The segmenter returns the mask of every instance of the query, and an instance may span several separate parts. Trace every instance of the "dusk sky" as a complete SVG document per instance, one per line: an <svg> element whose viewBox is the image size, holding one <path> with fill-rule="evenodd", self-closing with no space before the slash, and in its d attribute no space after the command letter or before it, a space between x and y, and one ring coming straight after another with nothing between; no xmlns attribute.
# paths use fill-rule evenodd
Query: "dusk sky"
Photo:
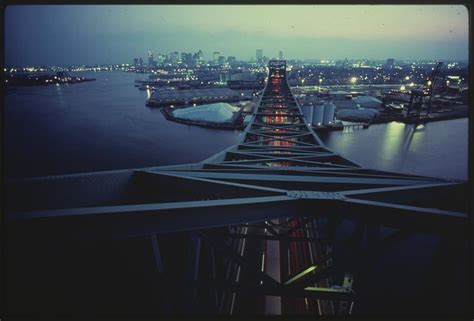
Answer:
<svg viewBox="0 0 474 321"><path fill-rule="evenodd" d="M115 63L131 63L134 57L145 57L148 50L159 53L204 51L204 59L210 59L213 51L218 51L225 56L235 56L239 59L248 60L255 55L255 50L261 48L269 58L278 57L278 51L282 50L286 59L339 59L343 58L396 59L468 59L468 13L466 7L449 5L397 5L393 6L385 5L274 5L270 6L202 5L54 5L30 6L8 6L5 12L5 64L10 65L69 65Z"/></svg>

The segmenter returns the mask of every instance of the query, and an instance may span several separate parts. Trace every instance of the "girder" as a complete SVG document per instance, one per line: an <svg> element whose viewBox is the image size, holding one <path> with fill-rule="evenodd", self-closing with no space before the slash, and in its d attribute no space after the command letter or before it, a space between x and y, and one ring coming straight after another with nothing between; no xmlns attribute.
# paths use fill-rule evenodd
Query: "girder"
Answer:
<svg viewBox="0 0 474 321"><path fill-rule="evenodd" d="M467 182L382 171L365 168L329 149L306 123L300 108L287 83L284 61L272 61L270 65L270 76L251 121L244 130L239 143L197 163L16 180L6 182L7 234L17 237L42 234L59 239L151 237L155 267L160 274L165 273L157 235L180 232L190 232L186 273L186 281L189 288L185 297L195 309L198 305L198 278L202 263L200 252L209 252L207 261L212 267L212 305L221 311L233 311L236 294L307 298L342 301L338 312L350 310L347 303L353 300L352 277L345 276L343 287L331 288L329 278L335 270L324 252L319 258L311 257L310 271L297 269L283 282L276 281L263 270L255 269L243 256L245 242L281 242L283 249L288 249L290 243L311 244L311 256L316 242L330 242L342 220L354 220L363 229L365 224L393 227L401 231L395 236L387 237L378 250L413 232L425 232L446 235L464 234L467 221ZM227 277L223 279L217 276L215 258L217 254L226 257ZM236 229L226 236L232 245L226 244L203 230ZM323 239L313 227L317 218L325 218L329 222ZM333 305L321 300L324 311L334 311ZM241 270L244 278L239 280Z"/></svg>
<svg viewBox="0 0 474 321"><path fill-rule="evenodd" d="M232 146L200 163L139 169L124 171L89 173L78 175L64 175L54 178L38 178L10 183L12 197L7 198L8 220L49 219L74 216L75 218L101 216L106 213L117 215L121 213L144 213L178 210L190 213L203 207L215 209L224 206L241 206L252 201L273 205L266 197L281 199L292 203L295 188L310 191L308 195L337 191L342 197L337 202L344 202L344 208L350 211L350 206L366 211L375 207L388 211L415 213L430 213L423 216L428 226L432 220L455 221L467 219L465 207L458 202L449 206L448 202L444 202L441 208L432 208L426 200L435 191L440 195L445 191L455 196L465 189L466 184L441 179L371 170L364 168L327 148L311 128L303 121L301 109L293 96L283 75L272 72L251 122L245 129L239 144ZM27 191L33 202L27 207L19 205L22 192ZM90 192L106 185L109 194ZM381 224L385 223L383 211L376 220ZM359 219L358 215L344 214L348 218ZM183 223L187 228L194 229L192 224ZM134 196L140 193L148 196L144 198ZM239 218L231 223L243 222ZM78 196L70 198L71 192ZM265 214L259 214L258 219L262 218ZM445 195L445 200L453 196ZM416 199L424 199L420 204ZM407 223L412 219L406 216ZM113 199L122 199L119 203ZM214 225L210 222L206 226Z"/></svg>

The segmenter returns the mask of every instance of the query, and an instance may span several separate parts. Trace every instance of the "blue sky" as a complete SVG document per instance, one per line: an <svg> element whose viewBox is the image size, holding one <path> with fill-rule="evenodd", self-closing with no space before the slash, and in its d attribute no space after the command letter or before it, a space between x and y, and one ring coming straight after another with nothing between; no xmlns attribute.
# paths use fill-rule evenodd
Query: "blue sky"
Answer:
<svg viewBox="0 0 474 321"><path fill-rule="evenodd" d="M262 48L265 55L271 58L278 56L278 51L282 50L286 58L306 59L311 58L319 59L364 58L385 59L389 57L400 59L468 59L468 13L466 7L449 5L379 5L274 5L270 6L202 5L49 5L37 6L8 6L5 12L5 57L7 65L71 64L122 63L132 61L133 57L146 57L146 51L151 50L155 53L168 53L174 51L194 52L200 49L208 60L213 52L218 51L225 56L233 55L246 60L255 55L256 48Z"/></svg>

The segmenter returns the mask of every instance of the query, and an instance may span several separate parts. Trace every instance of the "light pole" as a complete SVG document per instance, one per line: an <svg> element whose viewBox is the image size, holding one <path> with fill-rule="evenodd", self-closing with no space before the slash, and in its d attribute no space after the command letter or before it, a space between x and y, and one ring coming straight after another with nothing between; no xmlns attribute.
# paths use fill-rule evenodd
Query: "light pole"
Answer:
<svg viewBox="0 0 474 321"><path fill-rule="evenodd" d="M321 90L321 84L323 80L320 78L319 79L319 93Z"/></svg>

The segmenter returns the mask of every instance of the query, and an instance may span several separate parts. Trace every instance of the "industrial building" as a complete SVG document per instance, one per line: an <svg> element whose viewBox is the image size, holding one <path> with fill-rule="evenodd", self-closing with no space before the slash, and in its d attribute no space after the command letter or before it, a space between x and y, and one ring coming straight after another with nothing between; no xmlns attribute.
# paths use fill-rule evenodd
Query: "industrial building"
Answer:
<svg viewBox="0 0 474 321"><path fill-rule="evenodd" d="M204 89L194 89L176 90L170 89L157 91L153 92L147 103L148 106L174 106L223 102L239 101L252 99L253 95L253 90L234 90L227 88L206 88Z"/></svg>
<svg viewBox="0 0 474 321"><path fill-rule="evenodd" d="M190 107L177 109L173 110L172 113L174 117L186 120L199 121L220 123L227 122L234 122L236 118L239 114L240 108L232 106L226 103L213 103L215 104L202 105L194 107Z"/></svg>
<svg viewBox="0 0 474 321"><path fill-rule="evenodd" d="M379 112L375 109L367 108L363 108L361 109L348 109L338 110L337 115L338 119L345 120L343 121L361 122L365 122L363 123L369 122L379 114Z"/></svg>
<svg viewBox="0 0 474 321"><path fill-rule="evenodd" d="M360 107L364 108L377 109L382 109L383 107L383 102L380 100L372 96L368 95L364 95L362 96L358 96L353 99L356 104Z"/></svg>
<svg viewBox="0 0 474 321"><path fill-rule="evenodd" d="M322 104L311 106L302 106L301 108L305 117L307 123L313 126L329 125L334 122L334 116L336 107L333 102L326 101Z"/></svg>

